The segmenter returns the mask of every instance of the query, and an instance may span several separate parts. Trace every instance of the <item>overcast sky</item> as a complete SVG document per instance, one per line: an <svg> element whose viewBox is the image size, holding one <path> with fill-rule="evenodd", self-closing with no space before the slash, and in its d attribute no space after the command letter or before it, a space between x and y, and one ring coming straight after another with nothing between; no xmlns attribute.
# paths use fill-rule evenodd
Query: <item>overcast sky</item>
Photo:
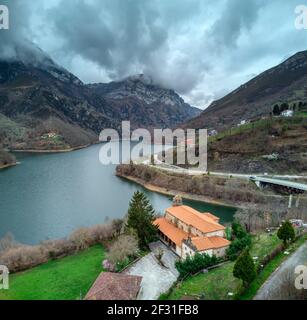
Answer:
<svg viewBox="0 0 307 320"><path fill-rule="evenodd" d="M35 43L58 63L87 83L118 80L130 75L141 73L151 76L155 82L163 86L174 89L183 96L186 101L203 109L213 100L221 97L261 72L277 64L298 51L307 49L307 30L296 30L294 26L295 14L295 7L305 1L297 0L109 0L0 0L0 4L6 4L10 10L10 31L0 30L0 55L14 55L13 44L28 39Z"/></svg>

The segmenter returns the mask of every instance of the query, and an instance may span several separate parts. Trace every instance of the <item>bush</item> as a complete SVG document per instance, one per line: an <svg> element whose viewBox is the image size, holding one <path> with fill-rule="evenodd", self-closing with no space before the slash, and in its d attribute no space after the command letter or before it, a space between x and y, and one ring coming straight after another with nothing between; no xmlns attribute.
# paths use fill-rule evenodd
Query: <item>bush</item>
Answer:
<svg viewBox="0 0 307 320"><path fill-rule="evenodd" d="M51 240L43 242L42 245L46 250L48 253L48 257L51 259L56 259L70 255L75 253L78 249L75 243L67 239L61 239L57 240Z"/></svg>
<svg viewBox="0 0 307 320"><path fill-rule="evenodd" d="M138 252L139 248L138 247L138 241L135 236L129 235L121 235L111 246L108 253L106 255L107 260L111 262L111 263L115 265L120 264L123 262L125 263L130 257L135 257Z"/></svg>
<svg viewBox="0 0 307 320"><path fill-rule="evenodd" d="M14 239L13 235L11 233L7 233L1 240L0 238L0 253L5 251L9 249L17 246L17 244L15 240Z"/></svg>
<svg viewBox="0 0 307 320"><path fill-rule="evenodd" d="M240 255L237 260L234 266L233 273L234 277L235 277L242 280L245 287L249 284L255 279L257 275L254 262L250 255L249 251L248 250L244 250Z"/></svg>
<svg viewBox="0 0 307 320"><path fill-rule="evenodd" d="M0 265L5 265L9 268L10 272L16 272L25 270L46 262L50 259L56 259L73 254L80 250L83 250L91 246L113 238L121 228L122 222L116 219L116 221L106 224L97 225L89 228L81 228L73 232L68 239L50 240L42 242L40 245L32 246L27 246L16 243L11 235L6 236L0 240Z"/></svg>
<svg viewBox="0 0 307 320"><path fill-rule="evenodd" d="M287 241L293 241L295 238L295 231L292 225L289 221L285 221L279 229L277 233L278 238L282 240L283 242L286 247Z"/></svg>
<svg viewBox="0 0 307 320"><path fill-rule="evenodd" d="M1 264L5 265L9 268L10 272L15 272L25 270L48 261L48 254L44 247L39 245L40 246L22 246L10 249L4 253L1 257Z"/></svg>
<svg viewBox="0 0 307 320"><path fill-rule="evenodd" d="M232 223L232 238L234 239L231 243L229 247L226 251L226 255L229 259L233 261L237 259L237 258L244 249L250 247L251 243L251 237L246 231L240 223L236 221Z"/></svg>
<svg viewBox="0 0 307 320"><path fill-rule="evenodd" d="M232 233L235 237L240 239L244 238L248 234L241 224L239 222L235 221L232 224Z"/></svg>
<svg viewBox="0 0 307 320"><path fill-rule="evenodd" d="M81 228L76 230L71 234L69 239L76 245L78 250L82 250L87 249L90 245L91 243L90 239L91 241L89 230L85 228Z"/></svg>
<svg viewBox="0 0 307 320"><path fill-rule="evenodd" d="M283 244L280 244L270 253L264 256L262 260L260 262L258 266L258 270L257 271L259 272L272 260L279 254L284 251L285 248Z"/></svg>
<svg viewBox="0 0 307 320"><path fill-rule="evenodd" d="M251 239L250 235L246 235L245 237L240 239L238 238L232 241L229 247L226 251L226 255L229 259L233 261L237 259L237 258L244 249L250 247L251 243Z"/></svg>
<svg viewBox="0 0 307 320"><path fill-rule="evenodd" d="M209 255L196 253L192 258L188 256L185 260L181 260L177 261L175 265L180 275L180 278L183 278L190 274L194 274L204 269L217 264L222 261L222 259L215 256L210 257Z"/></svg>

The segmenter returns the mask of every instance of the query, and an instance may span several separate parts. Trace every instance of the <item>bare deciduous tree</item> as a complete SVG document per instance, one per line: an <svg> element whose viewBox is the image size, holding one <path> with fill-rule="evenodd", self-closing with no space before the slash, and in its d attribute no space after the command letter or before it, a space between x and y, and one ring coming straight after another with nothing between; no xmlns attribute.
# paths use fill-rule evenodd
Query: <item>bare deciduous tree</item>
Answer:
<svg viewBox="0 0 307 320"><path fill-rule="evenodd" d="M111 246L108 253L107 252L106 258L110 261L115 264L122 261L130 256L135 256L139 250L138 245L138 241L135 236L129 235L121 235Z"/></svg>

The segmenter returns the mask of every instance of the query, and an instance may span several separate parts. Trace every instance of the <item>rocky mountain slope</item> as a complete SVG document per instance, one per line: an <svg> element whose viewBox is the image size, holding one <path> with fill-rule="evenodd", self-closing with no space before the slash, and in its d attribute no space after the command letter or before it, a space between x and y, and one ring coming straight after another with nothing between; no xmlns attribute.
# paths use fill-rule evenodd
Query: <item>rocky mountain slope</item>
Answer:
<svg viewBox="0 0 307 320"><path fill-rule="evenodd" d="M76 77L50 59L45 53L36 48L29 52L20 51L19 57L9 60L0 60L0 147L8 147L12 149L63 149L90 144L98 140L98 135L103 128L120 128L122 120L130 120L133 128L140 127L150 128L155 127L172 127L197 115L201 111L186 104L174 91L161 88L144 80L143 76L132 77L120 82L114 82L107 84L85 85Z"/></svg>
<svg viewBox="0 0 307 320"><path fill-rule="evenodd" d="M268 116L272 111L273 105L279 103L298 103L307 101L307 50L296 54L277 66L266 71L249 81L221 99L214 102L197 117L184 124L185 128L204 128L221 130L235 126L243 120L248 120Z"/></svg>
<svg viewBox="0 0 307 320"><path fill-rule="evenodd" d="M208 167L209 171L218 171L236 173L248 173L253 174L257 173L262 174L266 172L270 174L307 174L307 118L294 117L296 118L280 118L263 120L258 122L258 125L253 128L243 128L235 131L220 138L212 139L208 146Z"/></svg>
<svg viewBox="0 0 307 320"><path fill-rule="evenodd" d="M122 81L118 81L105 84L95 84L87 86L96 94L103 97L117 110L120 115L121 120L129 120L134 124L142 125L148 128L170 128L177 124L186 121L183 119L191 118L200 114L200 110L189 105L173 90L163 88L155 84L152 79L142 74L129 77Z"/></svg>

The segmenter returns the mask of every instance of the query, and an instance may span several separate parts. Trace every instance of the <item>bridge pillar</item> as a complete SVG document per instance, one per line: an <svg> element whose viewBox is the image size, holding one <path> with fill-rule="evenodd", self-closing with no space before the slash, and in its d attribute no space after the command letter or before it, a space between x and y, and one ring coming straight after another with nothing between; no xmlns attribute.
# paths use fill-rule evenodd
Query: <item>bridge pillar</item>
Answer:
<svg viewBox="0 0 307 320"><path fill-rule="evenodd" d="M292 202L293 196L291 193L289 197L289 201L288 208L290 209L292 206Z"/></svg>
<svg viewBox="0 0 307 320"><path fill-rule="evenodd" d="M295 205L297 209L299 206L299 202L300 198L298 194L298 197L297 197Z"/></svg>
<svg viewBox="0 0 307 320"><path fill-rule="evenodd" d="M261 182L256 180L255 183L258 188L261 188L262 187Z"/></svg>

